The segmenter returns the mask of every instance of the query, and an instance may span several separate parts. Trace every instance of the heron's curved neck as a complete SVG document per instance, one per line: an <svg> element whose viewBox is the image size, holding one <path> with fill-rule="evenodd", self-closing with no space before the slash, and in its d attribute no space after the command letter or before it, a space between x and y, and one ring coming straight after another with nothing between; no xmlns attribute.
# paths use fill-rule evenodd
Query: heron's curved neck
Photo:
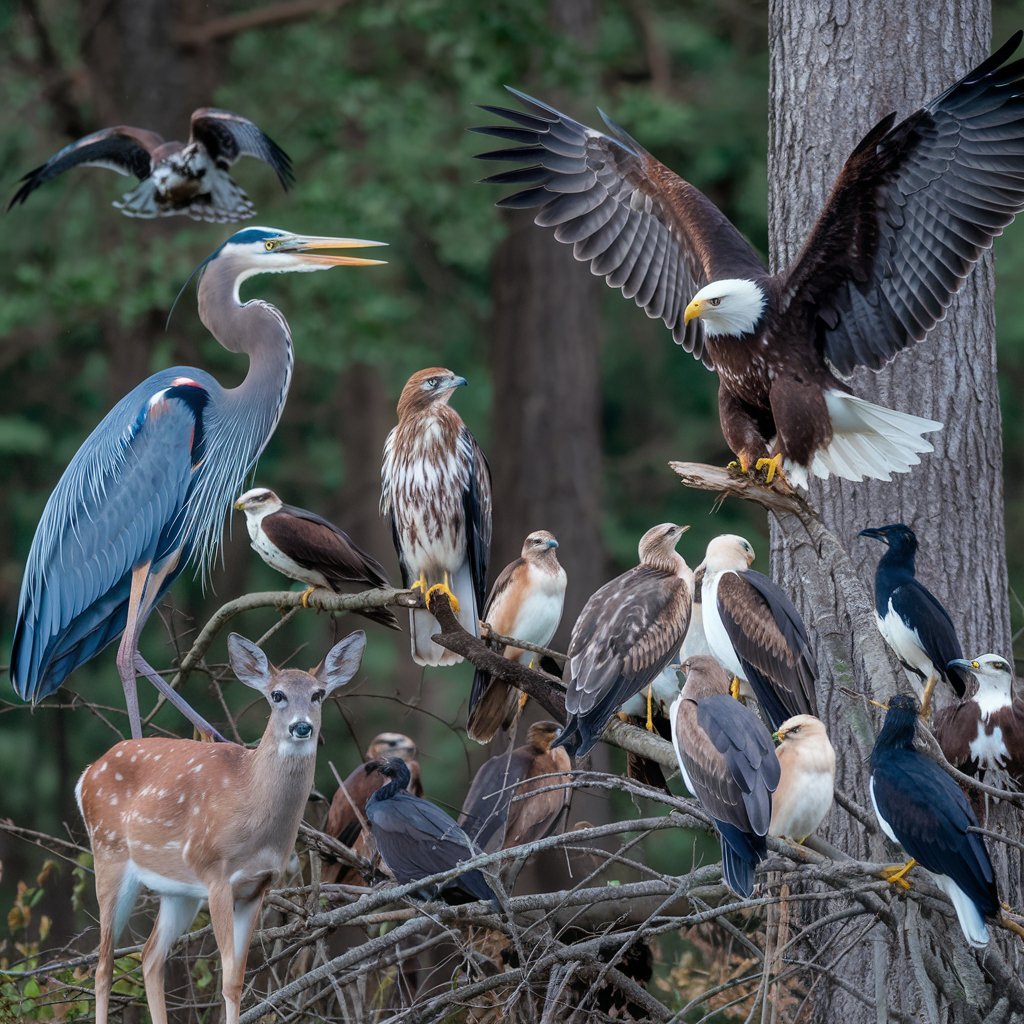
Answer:
<svg viewBox="0 0 1024 1024"><path fill-rule="evenodd" d="M229 405L244 408L248 417L262 421L254 434L262 433L260 448L273 431L285 402L292 372L293 356L290 332L283 315L266 301L255 300L242 304L238 292L239 276L245 268L237 258L222 255L206 268L198 288L198 307L200 320L227 351L248 354L250 363L246 376L238 387L225 390L224 397Z"/></svg>

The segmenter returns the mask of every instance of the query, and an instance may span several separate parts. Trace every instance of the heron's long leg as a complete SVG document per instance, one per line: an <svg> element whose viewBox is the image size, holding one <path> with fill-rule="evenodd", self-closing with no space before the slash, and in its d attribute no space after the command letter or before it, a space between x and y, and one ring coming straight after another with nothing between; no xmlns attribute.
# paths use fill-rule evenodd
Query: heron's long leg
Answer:
<svg viewBox="0 0 1024 1024"><path fill-rule="evenodd" d="M124 692L132 737L139 740L142 736L141 720L138 701L135 660L138 637L145 619L140 613L151 562L133 569L125 629L118 650L116 661Z"/></svg>
<svg viewBox="0 0 1024 1024"><path fill-rule="evenodd" d="M138 673L146 677L174 707L202 733L214 740L227 742L224 736L211 725L194 709L187 702L143 657L140 653L136 651L135 658L135 666Z"/></svg>

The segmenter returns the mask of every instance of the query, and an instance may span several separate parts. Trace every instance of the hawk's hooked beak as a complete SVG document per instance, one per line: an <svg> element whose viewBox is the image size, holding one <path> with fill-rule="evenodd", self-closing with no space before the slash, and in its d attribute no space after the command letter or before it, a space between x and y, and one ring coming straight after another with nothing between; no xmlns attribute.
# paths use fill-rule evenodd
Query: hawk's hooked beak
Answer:
<svg viewBox="0 0 1024 1024"><path fill-rule="evenodd" d="M684 312L684 324L688 324L692 320L700 317L703 309L703 301L695 299L689 303Z"/></svg>
<svg viewBox="0 0 1024 1024"><path fill-rule="evenodd" d="M240 501L236 501L233 506L235 510L244 510L244 504Z"/></svg>
<svg viewBox="0 0 1024 1024"><path fill-rule="evenodd" d="M955 659L947 662L947 668L958 667L969 672L975 670L980 669L980 663L977 661L971 661L964 659Z"/></svg>
<svg viewBox="0 0 1024 1024"><path fill-rule="evenodd" d="M280 241L275 248L284 253L295 253L305 262L320 264L343 266L367 266L383 264L387 261L350 256L330 255L312 251L323 249L348 249L383 246L388 243L351 238L342 238L315 236L300 236Z"/></svg>
<svg viewBox="0 0 1024 1024"><path fill-rule="evenodd" d="M459 377L454 377L448 382L447 387L449 389L454 389L463 386L468 386L468 381L465 377L457 376Z"/></svg>
<svg viewBox="0 0 1024 1024"><path fill-rule="evenodd" d="M556 539L552 538L546 541L547 548L551 549L555 549L559 547L559 543Z"/></svg>
<svg viewBox="0 0 1024 1024"><path fill-rule="evenodd" d="M858 536L866 537L880 540L888 545L888 539L886 534L881 528L868 528L861 531Z"/></svg>

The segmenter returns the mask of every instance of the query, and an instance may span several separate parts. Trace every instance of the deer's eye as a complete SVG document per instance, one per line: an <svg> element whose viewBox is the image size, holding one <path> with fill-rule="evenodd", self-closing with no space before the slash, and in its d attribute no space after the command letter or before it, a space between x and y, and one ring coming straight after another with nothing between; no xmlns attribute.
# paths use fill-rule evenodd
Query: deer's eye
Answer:
<svg viewBox="0 0 1024 1024"><path fill-rule="evenodd" d="M284 692L280 690L273 690L270 695L271 699L274 704L280 704L286 701L286 696Z"/></svg>

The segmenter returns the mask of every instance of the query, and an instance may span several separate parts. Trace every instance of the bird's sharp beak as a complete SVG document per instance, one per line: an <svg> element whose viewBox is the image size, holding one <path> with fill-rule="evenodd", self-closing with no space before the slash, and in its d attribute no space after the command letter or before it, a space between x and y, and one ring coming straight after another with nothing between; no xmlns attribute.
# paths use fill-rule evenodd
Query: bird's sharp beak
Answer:
<svg viewBox="0 0 1024 1024"><path fill-rule="evenodd" d="M236 501L234 504L234 510L244 510L244 504L240 501Z"/></svg>
<svg viewBox="0 0 1024 1024"><path fill-rule="evenodd" d="M691 528L691 524L679 524L678 528L681 534L685 533Z"/></svg>
<svg viewBox="0 0 1024 1024"><path fill-rule="evenodd" d="M880 702L870 698L866 700L870 704L880 708L887 711L889 710L889 705L885 703Z"/></svg>
<svg viewBox="0 0 1024 1024"><path fill-rule="evenodd" d="M959 667L960 668L969 671L980 668L980 663L977 661L969 661L965 659L953 659L947 663L947 668Z"/></svg>
<svg viewBox="0 0 1024 1024"><path fill-rule="evenodd" d="M701 300L693 299L687 306L684 312L684 324L688 324L692 320L701 316L703 305Z"/></svg>
<svg viewBox="0 0 1024 1024"><path fill-rule="evenodd" d="M555 549L559 547L559 543L556 539L552 538L547 541L547 547L550 549Z"/></svg>
<svg viewBox="0 0 1024 1024"><path fill-rule="evenodd" d="M864 537L873 538L885 541L885 535L879 528L868 528L861 531L858 535Z"/></svg>
<svg viewBox="0 0 1024 1024"><path fill-rule="evenodd" d="M348 249L383 246L388 243L351 238L343 238L312 236L305 236L290 241L281 247L283 251L290 251L299 255L304 261L324 265L351 266L369 266L383 264L387 261L359 257L332 255L311 251L323 249Z"/></svg>
<svg viewBox="0 0 1024 1024"><path fill-rule="evenodd" d="M468 386L469 381L465 378L460 376L452 378L449 387L453 389L463 386Z"/></svg>
<svg viewBox="0 0 1024 1024"><path fill-rule="evenodd" d="M771 737L776 746L780 745L783 741L783 737L779 731L776 731L771 734Z"/></svg>

